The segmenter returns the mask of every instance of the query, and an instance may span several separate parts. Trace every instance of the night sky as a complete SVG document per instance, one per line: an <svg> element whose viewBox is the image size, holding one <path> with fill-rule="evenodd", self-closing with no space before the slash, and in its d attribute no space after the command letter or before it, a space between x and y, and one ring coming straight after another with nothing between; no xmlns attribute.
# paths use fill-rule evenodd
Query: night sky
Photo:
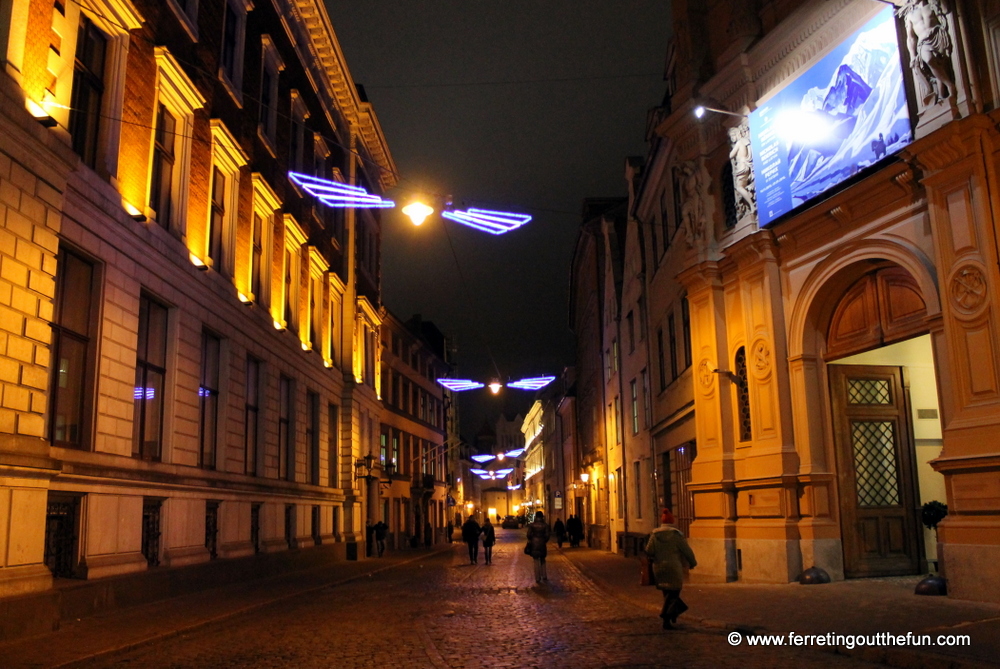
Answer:
<svg viewBox="0 0 1000 669"><path fill-rule="evenodd" d="M670 28L669 0L326 0L330 16L355 81L363 85L381 123L401 180L389 196L402 204L422 192L427 203L440 210L434 196L453 195L455 205L508 210L533 214L532 223L505 235L495 237L434 216L418 229L396 210L385 211L382 244L382 288L385 305L404 321L417 312L458 341L458 366L454 376L487 382L499 374L502 381L559 372L574 359L574 342L569 327L568 296L570 268L584 197L625 196L624 161L628 155L645 155L646 112L663 100L662 72ZM493 423L502 409L509 417L530 407L532 393L507 389L495 398L486 390L464 392L461 414L463 436L472 439L487 418Z"/></svg>

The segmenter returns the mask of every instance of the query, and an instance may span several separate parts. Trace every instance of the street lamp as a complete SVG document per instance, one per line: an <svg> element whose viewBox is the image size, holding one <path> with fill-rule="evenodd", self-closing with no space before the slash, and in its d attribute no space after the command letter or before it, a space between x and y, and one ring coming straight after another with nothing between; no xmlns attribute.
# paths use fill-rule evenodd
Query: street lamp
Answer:
<svg viewBox="0 0 1000 669"><path fill-rule="evenodd" d="M746 118L746 115L708 106L700 105L695 107L694 111L694 115L699 119L703 118L706 112L707 111L742 118Z"/></svg>
<svg viewBox="0 0 1000 669"><path fill-rule="evenodd" d="M589 473L585 472L582 472L580 476L580 480L585 484L587 484L589 480Z"/></svg>
<svg viewBox="0 0 1000 669"><path fill-rule="evenodd" d="M368 483L378 480L380 486L389 487L391 484L391 478L395 469L395 464L391 462L382 463L381 470L387 475L387 480L382 480L380 474L373 474L376 460L376 456L370 453L357 459L355 463L355 480L364 480Z"/></svg>
<svg viewBox="0 0 1000 669"><path fill-rule="evenodd" d="M402 213L408 216L415 226L420 226L435 210L431 207L419 201L414 201L402 209Z"/></svg>

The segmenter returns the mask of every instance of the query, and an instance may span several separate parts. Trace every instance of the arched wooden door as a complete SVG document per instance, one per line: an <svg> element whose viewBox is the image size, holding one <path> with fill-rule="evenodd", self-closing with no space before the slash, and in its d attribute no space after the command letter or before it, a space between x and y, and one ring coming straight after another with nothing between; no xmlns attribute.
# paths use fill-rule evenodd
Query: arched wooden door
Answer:
<svg viewBox="0 0 1000 669"><path fill-rule="evenodd" d="M915 574L919 568L921 547L911 421L902 368L890 366L830 364L829 371L846 577ZM914 280L902 269L891 265L866 274L846 291L832 317L828 337L827 360L872 349L925 333L926 305Z"/></svg>

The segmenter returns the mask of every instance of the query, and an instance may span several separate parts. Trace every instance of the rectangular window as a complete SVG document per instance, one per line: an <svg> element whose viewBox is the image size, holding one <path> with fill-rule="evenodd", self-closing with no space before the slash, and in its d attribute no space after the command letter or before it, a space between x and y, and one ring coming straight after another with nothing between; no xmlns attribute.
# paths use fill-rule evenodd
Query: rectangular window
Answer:
<svg viewBox="0 0 1000 669"><path fill-rule="evenodd" d="M386 431L387 428L383 427L383 430L380 435L379 459L380 463L383 467L387 464L388 450L388 435Z"/></svg>
<svg viewBox="0 0 1000 669"><path fill-rule="evenodd" d="M646 428L651 427L651 406L650 389L648 375L648 371L644 368L641 372L642 387L644 411L644 424Z"/></svg>
<svg viewBox="0 0 1000 669"><path fill-rule="evenodd" d="M641 519L642 517L642 487L641 483L642 479L641 472L641 463L638 461L634 461L634 477L633 488L635 492L635 517Z"/></svg>
<svg viewBox="0 0 1000 669"><path fill-rule="evenodd" d="M668 315L669 357L671 369L671 380L676 379L678 375L677 341L674 315L672 313Z"/></svg>
<svg viewBox="0 0 1000 669"><path fill-rule="evenodd" d="M665 355L663 335L662 329L657 329L658 364L659 384L661 392L666 388L667 384L665 368Z"/></svg>
<svg viewBox="0 0 1000 669"><path fill-rule="evenodd" d="M633 434L638 434L639 430L638 399L637 379L633 379L630 383L632 419L632 430Z"/></svg>
<svg viewBox="0 0 1000 669"><path fill-rule="evenodd" d="M247 355L246 376L245 431L244 455L245 473L253 476L257 476L257 468L259 441L258 433L259 427L260 382L261 366L260 361Z"/></svg>
<svg viewBox="0 0 1000 669"><path fill-rule="evenodd" d="M278 461L277 466L279 479L293 480L293 474L290 470L289 465L290 454L292 450L291 412L292 408L292 380L281 374L279 381L279 409L278 432Z"/></svg>
<svg viewBox="0 0 1000 669"><path fill-rule="evenodd" d="M101 120L108 38L85 15L81 14L76 47L69 121L69 129L72 139L72 148L91 169L96 167L98 152L98 137Z"/></svg>
<svg viewBox="0 0 1000 669"><path fill-rule="evenodd" d="M226 177L218 167L213 167L211 191L211 207L209 225L209 256L213 261L213 266L221 272L227 260L223 257L224 246L223 241L223 233L225 224L226 208Z"/></svg>
<svg viewBox="0 0 1000 669"><path fill-rule="evenodd" d="M254 213L252 221L253 225L251 259L251 291L258 302L263 304L262 279L263 235L264 219L260 214Z"/></svg>
<svg viewBox="0 0 1000 669"><path fill-rule="evenodd" d="M617 339L614 339L612 343L613 367L613 372L618 372L620 369L620 354L619 345Z"/></svg>
<svg viewBox="0 0 1000 669"><path fill-rule="evenodd" d="M56 282L56 299L52 326L52 350L53 372L50 397L50 438L54 444L66 447L82 448L85 443L85 415L89 395L86 391L92 357L91 335L96 315L94 307L95 266L64 247L59 251Z"/></svg>
<svg viewBox="0 0 1000 669"><path fill-rule="evenodd" d="M275 140L276 114L276 104L278 92L278 73L271 59L265 56L264 64L262 70L260 107L259 111L260 117L260 122L259 126L261 135L273 144Z"/></svg>
<svg viewBox="0 0 1000 669"><path fill-rule="evenodd" d="M392 451L391 455L392 459L392 464L396 466L398 473L400 451L399 448L399 437L398 433L394 431L392 435Z"/></svg>
<svg viewBox="0 0 1000 669"><path fill-rule="evenodd" d="M307 411L306 424L306 445L308 449L306 460L306 481L313 485L319 485L319 461L320 457L319 412L320 397L318 393L311 391L307 391L307 398L306 407Z"/></svg>
<svg viewBox="0 0 1000 669"><path fill-rule="evenodd" d="M240 47L242 27L242 19L230 2L226 2L224 10L223 36L220 60L220 65L223 73L234 86L239 86L238 75L238 63L240 59Z"/></svg>
<svg viewBox="0 0 1000 669"><path fill-rule="evenodd" d="M313 276L310 281L310 302L309 306L310 310L310 341L314 350L319 351L321 346L321 337L322 309L323 301L322 280L322 276Z"/></svg>
<svg viewBox="0 0 1000 669"><path fill-rule="evenodd" d="M291 251L286 249L285 254L285 262L284 291L285 297L284 314L284 318L288 327L293 331L297 330L297 321L296 317L297 307L297 282L298 277L297 266L294 255Z"/></svg>
<svg viewBox="0 0 1000 669"><path fill-rule="evenodd" d="M615 471L616 472L615 477L616 499L617 505L617 517L620 519L624 517L624 487L622 477L622 468L618 467Z"/></svg>
<svg viewBox="0 0 1000 669"><path fill-rule="evenodd" d="M622 402L620 396L615 396L614 401L614 413L615 431L616 443L621 445L623 438L622 411Z"/></svg>
<svg viewBox="0 0 1000 669"><path fill-rule="evenodd" d="M150 207L154 213L157 223L166 229L171 229L173 213L173 179L175 160L175 151L176 119L162 103L157 110L150 189Z"/></svg>
<svg viewBox="0 0 1000 669"><path fill-rule="evenodd" d="M328 445L327 443L329 461L328 468L328 485L331 487L336 487L338 483L339 451L338 449L339 427L339 416L338 405L332 403L328 405Z"/></svg>
<svg viewBox="0 0 1000 669"><path fill-rule="evenodd" d="M202 332L202 342L201 380L199 389L200 427L200 467L215 469L216 465L218 426L218 399L219 393L221 342L217 337L206 331Z"/></svg>
<svg viewBox="0 0 1000 669"><path fill-rule="evenodd" d="M166 370L167 328L167 308L144 294L140 296L134 403L132 456L148 460L159 460L161 456L162 439L163 403Z"/></svg>
<svg viewBox="0 0 1000 669"><path fill-rule="evenodd" d="M611 354L610 349L606 349L604 354L605 360L605 364L606 382L610 381L612 374L612 367Z"/></svg>
<svg viewBox="0 0 1000 669"><path fill-rule="evenodd" d="M689 303L686 297L681 300L682 320L683 351L684 355L685 369L691 366L692 362L691 324L690 322Z"/></svg>

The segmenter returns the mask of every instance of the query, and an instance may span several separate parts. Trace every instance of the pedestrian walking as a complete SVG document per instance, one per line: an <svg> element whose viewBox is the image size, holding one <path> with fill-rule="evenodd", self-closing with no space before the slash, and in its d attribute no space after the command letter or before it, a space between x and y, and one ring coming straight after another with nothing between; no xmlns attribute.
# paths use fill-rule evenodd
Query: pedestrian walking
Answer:
<svg viewBox="0 0 1000 669"><path fill-rule="evenodd" d="M645 548L646 555L653 560L653 575L657 586L663 593L664 601L660 616L663 620L663 629L672 629L679 615L689 608L680 597L683 582L685 566L691 569L697 565L695 557L682 532L674 525L675 519L669 508L664 508L661 515L661 525L652 532Z"/></svg>
<svg viewBox="0 0 1000 669"><path fill-rule="evenodd" d="M373 551L375 531L374 526L370 519L366 521L366 540L365 547L366 557L371 557Z"/></svg>
<svg viewBox="0 0 1000 669"><path fill-rule="evenodd" d="M563 544L566 539L567 530L565 525L561 519L557 519L553 526L553 530L556 536L558 546L561 550Z"/></svg>
<svg viewBox="0 0 1000 669"><path fill-rule="evenodd" d="M463 540L468 544L469 555L471 564L476 564L478 560L479 537L482 531L480 525L475 520L471 515L462 527L462 534Z"/></svg>
<svg viewBox="0 0 1000 669"><path fill-rule="evenodd" d="M579 547L583 537L583 525L581 519L571 514L567 520L566 527L569 537L571 547Z"/></svg>
<svg viewBox="0 0 1000 669"><path fill-rule="evenodd" d="M387 524L381 520L375 524L373 528L378 557L382 557L385 550L385 543L387 532L389 528Z"/></svg>
<svg viewBox="0 0 1000 669"><path fill-rule="evenodd" d="M490 565L492 562L492 557L493 547L496 542L495 529L488 516L487 516L482 527L483 545L484 550L485 564Z"/></svg>
<svg viewBox="0 0 1000 669"><path fill-rule="evenodd" d="M527 535L528 544L526 552L530 554L534 561L535 583L548 582L545 562L547 554L547 542L551 533L545 519L543 512L539 511L535 514L533 522L528 526Z"/></svg>
<svg viewBox="0 0 1000 669"><path fill-rule="evenodd" d="M447 540L449 544L453 542L453 538L454 526L453 522L449 520L447 524Z"/></svg>

